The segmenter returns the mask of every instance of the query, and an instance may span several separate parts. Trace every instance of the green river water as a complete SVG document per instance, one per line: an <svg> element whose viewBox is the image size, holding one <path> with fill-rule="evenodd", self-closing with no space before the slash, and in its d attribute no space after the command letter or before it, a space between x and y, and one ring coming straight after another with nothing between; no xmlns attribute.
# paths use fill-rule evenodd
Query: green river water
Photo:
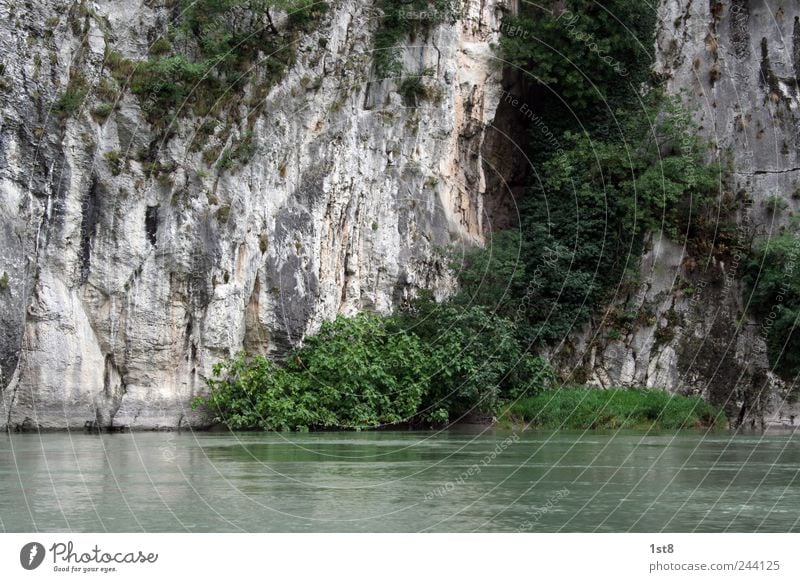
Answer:
<svg viewBox="0 0 800 582"><path fill-rule="evenodd" d="M742 434L691 432L527 432L495 431L479 427L445 432L384 432L295 434L227 433L26 434L0 435L0 531L151 532L257 531L262 532L407 532L430 531L461 532L509 531L552 532L702 531L771 532L800 531L800 433Z"/></svg>

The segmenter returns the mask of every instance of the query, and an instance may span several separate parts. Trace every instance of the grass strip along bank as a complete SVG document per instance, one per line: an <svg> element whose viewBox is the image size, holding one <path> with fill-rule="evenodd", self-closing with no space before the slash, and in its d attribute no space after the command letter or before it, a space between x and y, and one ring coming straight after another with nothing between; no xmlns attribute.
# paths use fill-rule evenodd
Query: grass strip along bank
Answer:
<svg viewBox="0 0 800 582"><path fill-rule="evenodd" d="M545 390L534 396L520 399L506 408L501 416L504 420L516 423L523 422L532 428L555 429L613 429L636 428L669 429L704 428L714 427L723 428L727 426L727 419L723 411L698 396L675 395L659 390L635 389L597 389L573 388L557 390Z"/></svg>

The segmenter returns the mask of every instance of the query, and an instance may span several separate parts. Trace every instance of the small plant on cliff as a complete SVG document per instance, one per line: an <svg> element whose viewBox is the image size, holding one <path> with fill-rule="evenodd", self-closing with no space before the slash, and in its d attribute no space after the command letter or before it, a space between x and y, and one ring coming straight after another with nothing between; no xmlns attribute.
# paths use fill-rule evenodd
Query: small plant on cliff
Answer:
<svg viewBox="0 0 800 582"><path fill-rule="evenodd" d="M89 91L89 85L81 74L77 73L72 75L66 89L58 98L54 106L56 112L62 120L78 112L83 105Z"/></svg>
<svg viewBox="0 0 800 582"><path fill-rule="evenodd" d="M403 99L405 105L410 107L417 106L420 100L424 98L426 94L426 90L424 85L420 76L413 76L404 78L399 88L399 93Z"/></svg>
<svg viewBox="0 0 800 582"><path fill-rule="evenodd" d="M426 69L418 75L411 75L404 77L399 87L398 91L403 99L405 106L412 107L419 105L420 101L434 96L432 91L424 84L423 79L432 75L436 72L431 69Z"/></svg>
<svg viewBox="0 0 800 582"><path fill-rule="evenodd" d="M120 174L124 168L126 160L125 160L121 151L117 150L110 150L103 155L107 162L112 175L116 176Z"/></svg>
<svg viewBox="0 0 800 582"><path fill-rule="evenodd" d="M106 102L107 103L102 103L94 108L91 113L93 118L99 123L102 124L106 121L113 111L114 109L114 103Z"/></svg>
<svg viewBox="0 0 800 582"><path fill-rule="evenodd" d="M765 198L764 205L768 213L773 215L778 214L788 208L788 202L780 195L775 194Z"/></svg>

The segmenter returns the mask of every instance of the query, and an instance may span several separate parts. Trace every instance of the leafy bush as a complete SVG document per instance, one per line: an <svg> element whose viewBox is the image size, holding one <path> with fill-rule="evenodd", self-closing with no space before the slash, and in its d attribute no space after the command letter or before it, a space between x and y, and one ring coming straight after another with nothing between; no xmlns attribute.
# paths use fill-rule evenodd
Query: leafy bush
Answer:
<svg viewBox="0 0 800 582"><path fill-rule="evenodd" d="M514 403L504 412L504 417L513 421L522 421L537 427L549 429L611 429L634 428L677 429L696 427L725 426L727 420L723 412L700 397L675 395L659 390L621 389L564 389L544 391L537 395Z"/></svg>
<svg viewBox="0 0 800 582"><path fill-rule="evenodd" d="M405 106L417 106L420 100L425 99L427 92L422 80L422 76L408 76L401 82L398 93L402 96Z"/></svg>
<svg viewBox="0 0 800 582"><path fill-rule="evenodd" d="M767 240L760 244L752 254L747 266L744 281L750 293L749 306L753 313L762 320L761 332L766 335L767 353L775 372L788 381L794 381L800 373L800 332L797 328L800 323L800 233L791 232Z"/></svg>
<svg viewBox="0 0 800 582"><path fill-rule="evenodd" d="M365 428L402 423L443 423L456 416L473 411L496 412L504 400L535 392L552 381L552 372L543 360L531 356L516 342L511 324L476 307L465 309L452 305L438 307L428 299L417 303L412 312L392 317L365 314L324 323L318 334L308 338L305 345L288 356L280 367L261 357L249 359L243 354L230 362L218 364L208 382L209 395L196 401L195 406L205 405L216 420L236 429L248 428L304 430L310 428Z"/></svg>
<svg viewBox="0 0 800 582"><path fill-rule="evenodd" d="M426 389L428 358L419 338L412 334L395 334L388 329L387 320L378 316L364 314L350 319L342 318L324 324L318 334L310 338L305 346L291 355L282 368L261 357L249 360L242 355L231 362L217 365L209 382L210 394L206 400L199 400L216 414L216 419L233 428L291 429L324 428L363 428L408 421L415 415Z"/></svg>
<svg viewBox="0 0 800 582"><path fill-rule="evenodd" d="M105 122L114 110L114 103L106 102L107 103L102 103L93 109L91 113L93 117L97 122L101 124Z"/></svg>
<svg viewBox="0 0 800 582"><path fill-rule="evenodd" d="M431 386L426 395L424 410L429 414L437 410L446 411L452 416L478 411L494 413L505 398L517 398L520 394L532 394L554 381L554 374L545 360L532 356L519 341L515 323L479 306L463 306L453 303L437 304L428 297L424 297L413 304L411 312L398 319L399 329L415 334L422 339L431 359Z"/></svg>
<svg viewBox="0 0 800 582"><path fill-rule="evenodd" d="M144 102L145 110L152 115L159 115L164 112L181 107L196 87L208 73L208 64L191 61L182 55L177 55L144 62L137 66L130 85L131 91L137 96L146 98Z"/></svg>
<svg viewBox="0 0 800 582"><path fill-rule="evenodd" d="M126 160L125 160L121 151L117 150L110 150L104 154L104 158L105 158L113 175L119 175L125 167Z"/></svg>
<svg viewBox="0 0 800 582"><path fill-rule="evenodd" d="M232 429L259 428L270 430L301 429L318 423L320 419L309 410L313 407L313 394L305 391L303 386L294 380L290 374L263 357L248 359L242 354L233 360L218 364L213 368L214 376L208 380L210 392L207 398L196 399L194 406L205 405L218 422L223 422Z"/></svg>

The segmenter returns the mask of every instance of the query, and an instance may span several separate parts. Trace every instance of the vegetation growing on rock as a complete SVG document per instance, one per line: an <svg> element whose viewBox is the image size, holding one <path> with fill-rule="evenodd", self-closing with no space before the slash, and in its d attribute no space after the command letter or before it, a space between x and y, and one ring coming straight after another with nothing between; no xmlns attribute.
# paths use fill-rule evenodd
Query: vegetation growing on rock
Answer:
<svg viewBox="0 0 800 582"><path fill-rule="evenodd" d="M403 70L401 59L401 42L408 36L424 35L434 27L455 17L461 4L460 0L381 0L380 5L382 16L378 29L374 36L374 53L373 60L376 74L379 79L390 77L401 77Z"/></svg>
<svg viewBox="0 0 800 582"><path fill-rule="evenodd" d="M327 3L307 0L182 0L173 7L174 24L165 35L151 45L149 59L140 61L129 60L111 49L106 56L106 63L115 79L139 97L150 122L158 125L170 121L170 114L183 115L190 112L202 116L211 115L233 108L241 98L243 86L256 75L262 84L269 85L279 80L289 65L294 62L296 35L306 31L309 25L328 9ZM272 14L278 11L288 12L288 29L280 32L274 24Z"/></svg>
<svg viewBox="0 0 800 582"><path fill-rule="evenodd" d="M749 305L752 312L761 322L761 334L766 341L769 360L773 370L793 385L800 372L800 332L797 328L800 323L800 233L796 224L792 230L766 240L757 246L747 266L745 282L749 292Z"/></svg>

